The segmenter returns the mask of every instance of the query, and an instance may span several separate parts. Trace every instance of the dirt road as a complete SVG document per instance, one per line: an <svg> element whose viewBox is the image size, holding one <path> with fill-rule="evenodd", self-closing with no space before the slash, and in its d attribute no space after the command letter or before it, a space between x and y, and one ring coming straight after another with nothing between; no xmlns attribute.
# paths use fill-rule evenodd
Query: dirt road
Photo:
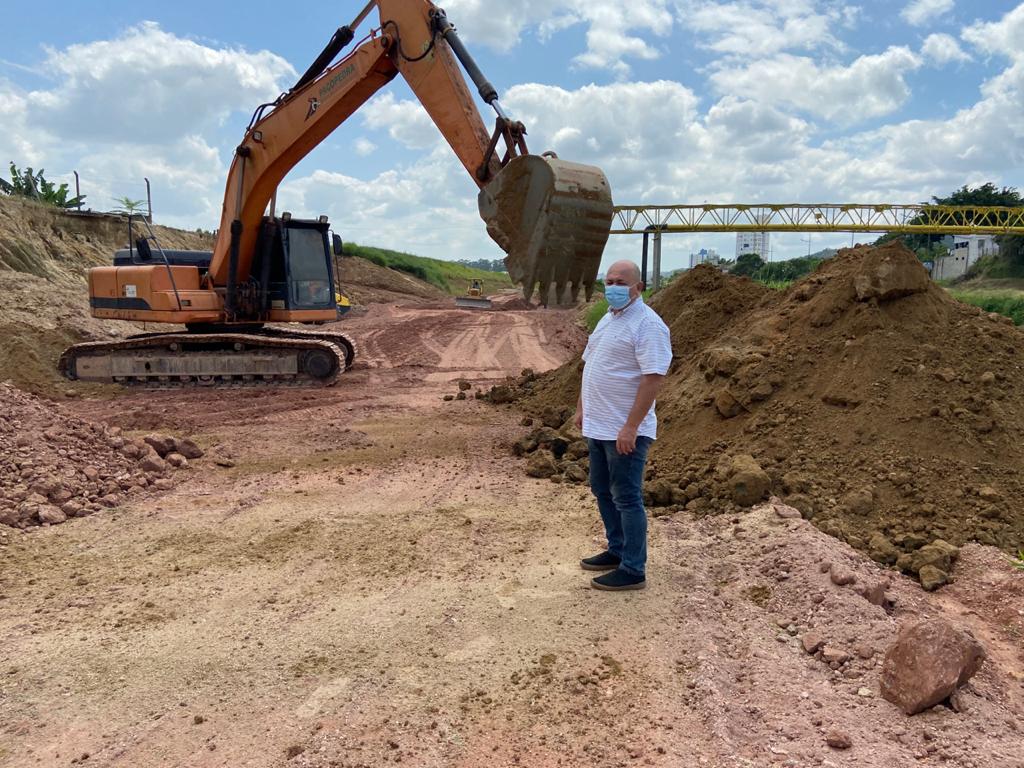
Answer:
<svg viewBox="0 0 1024 768"><path fill-rule="evenodd" d="M890 587L897 608L889 612L830 582L820 563L840 559L868 579L883 577L879 568L801 520L783 520L767 508L739 518L670 515L652 521L650 586L644 593L610 594L590 590L577 558L601 548L596 514L584 489L527 479L508 451L521 414L471 401L442 402L460 376L478 380L561 363L583 339L566 312L474 312L382 306L345 324L362 346L362 362L338 388L321 391L161 392L76 402L77 413L132 428L188 431L211 451L171 493L56 527L6 534L0 555L0 764L11 766L535 766L901 766L906 765L1019 766L1024 693L1020 642L1022 581L987 548L966 548L961 566L980 591L931 596L898 576ZM942 708L909 720L877 696L878 658L901 616L940 611L972 624L993 656L972 684L965 714ZM798 636L812 627L843 648L862 643L867 650L836 671L802 652ZM846 731L854 746L841 752L825 744L830 729ZM981 607L985 588L1006 600ZM234 467L214 466L213 453L232 458Z"/></svg>

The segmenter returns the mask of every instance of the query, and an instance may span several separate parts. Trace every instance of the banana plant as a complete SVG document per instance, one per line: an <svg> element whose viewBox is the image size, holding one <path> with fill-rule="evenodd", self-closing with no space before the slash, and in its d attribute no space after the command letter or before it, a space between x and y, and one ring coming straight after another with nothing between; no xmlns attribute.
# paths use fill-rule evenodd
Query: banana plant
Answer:
<svg viewBox="0 0 1024 768"><path fill-rule="evenodd" d="M9 168L11 179L10 183L0 178L0 191L9 195L30 198L63 209L78 207L87 196L83 195L68 199L69 189L67 183L62 183L58 186L46 180L42 168L36 173L32 167L27 167L22 171L11 161Z"/></svg>

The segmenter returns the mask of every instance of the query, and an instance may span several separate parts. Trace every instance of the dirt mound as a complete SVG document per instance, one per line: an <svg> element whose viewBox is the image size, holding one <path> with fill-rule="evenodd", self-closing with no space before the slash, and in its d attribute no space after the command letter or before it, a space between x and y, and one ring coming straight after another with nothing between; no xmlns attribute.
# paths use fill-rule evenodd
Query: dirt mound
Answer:
<svg viewBox="0 0 1024 768"><path fill-rule="evenodd" d="M61 351L69 345L82 341L116 337L142 331L144 326L135 323L99 321L91 317L85 279L87 269L110 264L113 253L127 244L127 221L117 216L79 215L28 201L0 196L0 292L4 297L0 310L0 335L4 340L0 353L0 380L9 380L29 391L46 394L63 391L66 384L56 372L56 362ZM154 230L163 246L178 249L211 249L213 240L207 235L154 226Z"/></svg>
<svg viewBox="0 0 1024 768"><path fill-rule="evenodd" d="M88 268L110 264L113 252L128 245L127 219L118 216L65 212L50 206L8 197L0 197L0 270L24 273L48 280L79 286ZM171 249L210 250L214 244L211 236L198 232L194 233L155 225L153 229L163 246ZM142 234L136 224L136 236Z"/></svg>
<svg viewBox="0 0 1024 768"><path fill-rule="evenodd" d="M674 363L659 401L660 436L650 458L650 502L708 513L733 512L753 492L780 494L818 526L883 562L917 574L925 566L937 567L941 584L958 547L971 539L1011 551L1024 544L1024 517L1012 504L1022 491L1024 403L1019 357L1024 335L1004 319L961 304L931 282L913 254L898 244L844 250L784 293L700 266L675 281L651 302L673 330ZM577 395L580 364L576 359L539 381L525 404L536 413L573 406Z"/></svg>
<svg viewBox="0 0 1024 768"><path fill-rule="evenodd" d="M65 413L57 405L23 392L6 383L0 385L0 524L22 528L43 524L61 524L71 517L84 517L107 507L116 507L127 497L153 490L166 490L172 487L174 470L188 467L188 460L201 457L204 453L192 441L153 434L143 439L126 439L118 428L83 420Z"/></svg>
<svg viewBox="0 0 1024 768"><path fill-rule="evenodd" d="M338 277L342 291L356 304L384 303L396 301L402 301L406 303L421 303L446 298L447 294L432 285L400 271L379 266L361 257L352 256L339 259Z"/></svg>

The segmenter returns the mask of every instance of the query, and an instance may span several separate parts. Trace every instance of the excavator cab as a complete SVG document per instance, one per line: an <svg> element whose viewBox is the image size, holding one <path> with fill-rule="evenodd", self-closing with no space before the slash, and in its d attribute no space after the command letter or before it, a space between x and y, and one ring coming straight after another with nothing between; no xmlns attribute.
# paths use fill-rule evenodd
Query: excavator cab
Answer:
<svg viewBox="0 0 1024 768"><path fill-rule="evenodd" d="M261 236L273 240L266 244L258 242L257 248L258 256L254 265L254 275L269 273L267 284L267 307L271 311L304 311L329 310L336 313L332 251L328 235L329 226L325 216L315 220L293 219L286 212L279 221L280 226L264 227ZM263 258L269 258L269 264L264 265Z"/></svg>

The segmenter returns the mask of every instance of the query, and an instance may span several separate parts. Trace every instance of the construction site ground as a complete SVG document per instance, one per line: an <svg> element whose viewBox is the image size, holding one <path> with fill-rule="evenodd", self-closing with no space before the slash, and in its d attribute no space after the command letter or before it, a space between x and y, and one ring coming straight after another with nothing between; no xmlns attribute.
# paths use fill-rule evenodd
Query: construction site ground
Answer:
<svg viewBox="0 0 1024 768"><path fill-rule="evenodd" d="M81 418L122 426L129 435L160 431L194 438L207 454L176 474L173 490L56 526L0 533L0 764L7 766L488 766L1020 766L1024 760L1024 585L1004 553L975 544L963 547L952 584L932 594L799 519L783 518L769 505L744 513L695 517L684 509L652 519L648 590L618 595L592 590L577 560L602 548L598 519L586 487L526 478L509 448L522 431L520 410L473 399L445 401L463 377L482 388L523 368L550 369L577 355L584 338L572 310L461 311L437 305L374 304L341 323L360 345L361 362L331 389L129 392L64 400L59 407ZM954 710L945 706L908 718L877 693L881 657L899 625L917 616L943 616L972 629L990 655ZM852 568L862 582L889 578L889 611L830 581L829 562ZM841 673L804 652L799 637L812 629L852 657Z"/></svg>

